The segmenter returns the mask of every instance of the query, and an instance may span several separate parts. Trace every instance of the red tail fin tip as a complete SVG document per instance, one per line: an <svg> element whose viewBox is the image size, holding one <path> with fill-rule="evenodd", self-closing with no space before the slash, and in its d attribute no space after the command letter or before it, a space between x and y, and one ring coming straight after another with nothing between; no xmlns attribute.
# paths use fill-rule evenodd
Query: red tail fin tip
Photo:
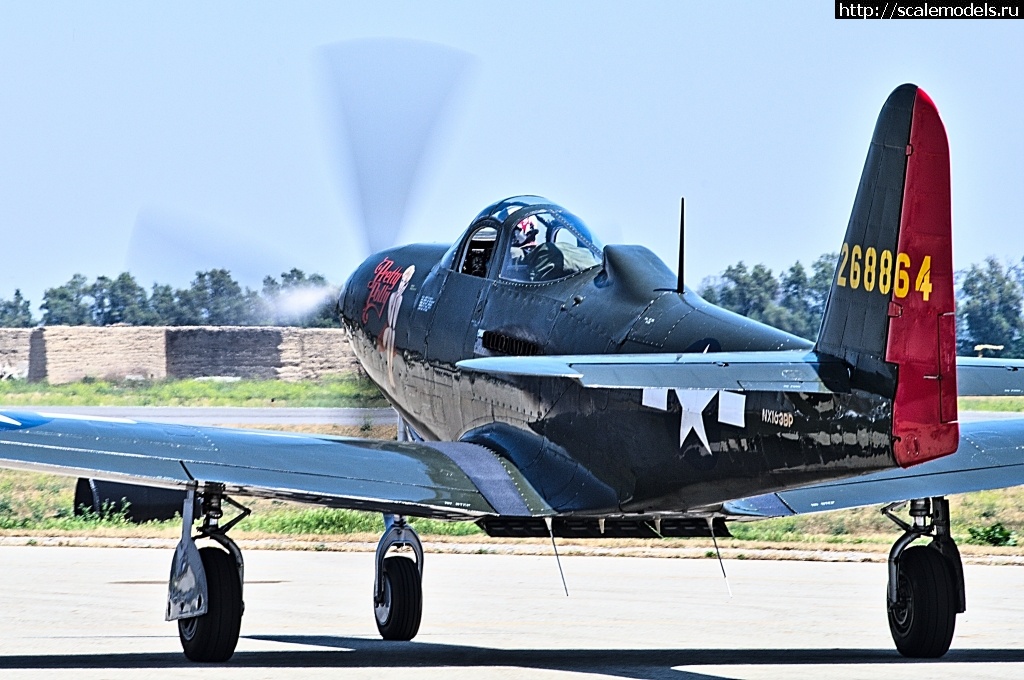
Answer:
<svg viewBox="0 0 1024 680"><path fill-rule="evenodd" d="M890 315L885 359L899 366L893 410L894 454L898 463L904 467L955 452L959 442L955 356L955 305L953 295L949 153L945 130L934 103L923 90L918 89L913 110L896 261L894 268L892 305L899 306L899 313Z"/></svg>

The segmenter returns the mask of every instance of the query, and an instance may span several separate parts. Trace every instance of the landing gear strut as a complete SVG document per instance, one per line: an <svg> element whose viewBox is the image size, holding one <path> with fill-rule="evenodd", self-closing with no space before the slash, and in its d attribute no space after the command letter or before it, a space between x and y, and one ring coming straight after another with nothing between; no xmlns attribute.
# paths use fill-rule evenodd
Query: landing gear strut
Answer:
<svg viewBox="0 0 1024 680"><path fill-rule="evenodd" d="M187 492L182 515L182 535L176 549L170 577L166 620L177 620L180 640L186 657L197 662L223 662L231 657L237 644L244 605L242 593L244 578L244 563L239 547L226 535L228 531L251 512L226 496L222 485L206 484L201 495L201 509L204 519L198 534L192 537L197 485L193 484ZM224 502L236 507L241 513L221 526ZM208 547L197 549L195 539L209 538L224 548Z"/></svg>
<svg viewBox="0 0 1024 680"><path fill-rule="evenodd" d="M415 636L420 626L422 611L422 576L424 555L422 545L416 531L407 524L405 518L399 515L384 515L386 529L377 547L374 593L374 609L377 626L382 637L387 640L409 641ZM416 558L415 563L407 557L395 555L388 557L387 552L392 548L402 546L411 548Z"/></svg>
<svg viewBox="0 0 1024 680"><path fill-rule="evenodd" d="M904 503L890 504L882 512L903 529L904 533L893 545L888 560L887 610L890 630L898 651L905 656L917 658L938 658L948 651L953 636L956 614L966 611L966 598L962 564L959 552L950 533L949 502L943 497L910 500L911 525L891 513ZM929 536L933 539L927 545L909 547L916 539Z"/></svg>

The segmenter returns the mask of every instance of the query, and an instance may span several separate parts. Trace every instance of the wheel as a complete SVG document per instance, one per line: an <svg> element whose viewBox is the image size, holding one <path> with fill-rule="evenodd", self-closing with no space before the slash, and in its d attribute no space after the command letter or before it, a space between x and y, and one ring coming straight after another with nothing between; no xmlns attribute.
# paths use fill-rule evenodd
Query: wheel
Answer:
<svg viewBox="0 0 1024 680"><path fill-rule="evenodd" d="M916 658L937 658L945 654L950 646L954 631L958 597L950 567L945 557L936 550L926 546L914 546L905 550L899 558L897 589L897 603L888 605L888 619L892 636L898 650L904 656Z"/></svg>
<svg viewBox="0 0 1024 680"><path fill-rule="evenodd" d="M237 566L233 557L225 551L211 546L199 550L208 585L208 610L205 615L178 620L179 636L186 658L199 662L226 662L233 654L238 640L243 606L242 599L242 589Z"/></svg>
<svg viewBox="0 0 1024 680"><path fill-rule="evenodd" d="M383 563L383 577L384 595L383 602L375 605L375 616L379 632L385 640L409 641L417 634L420 625L422 610L422 594L420 574L414 561L406 557L393 556L385 559Z"/></svg>

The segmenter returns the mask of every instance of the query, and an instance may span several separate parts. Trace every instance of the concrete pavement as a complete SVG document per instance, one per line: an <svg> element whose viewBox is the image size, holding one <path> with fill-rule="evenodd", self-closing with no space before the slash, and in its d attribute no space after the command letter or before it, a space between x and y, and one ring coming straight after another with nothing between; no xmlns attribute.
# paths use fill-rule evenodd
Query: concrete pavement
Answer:
<svg viewBox="0 0 1024 680"><path fill-rule="evenodd" d="M960 617L951 653L937 663L904 661L892 648L884 612L885 564L781 562L731 560L726 563L733 594L730 598L715 561L609 557L564 557L563 564L571 596L565 597L553 557L427 554L423 626L412 643L386 643L377 639L370 606L373 554L247 550L246 610L238 652L228 664L214 668L187 663L181 655L175 626L161 620L171 550L82 548L2 547L0 553L4 576L0 594L0 671L6 677L33 677L74 669L75 678L206 677L230 678L311 677L451 679L474 678L823 678L1010 678L1024 675L1024 567L966 566L969 611Z"/></svg>

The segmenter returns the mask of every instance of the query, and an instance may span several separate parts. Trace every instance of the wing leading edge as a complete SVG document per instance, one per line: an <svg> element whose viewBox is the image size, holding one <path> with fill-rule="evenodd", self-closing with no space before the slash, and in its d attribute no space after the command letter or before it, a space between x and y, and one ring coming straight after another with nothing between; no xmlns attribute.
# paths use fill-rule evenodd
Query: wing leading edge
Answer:
<svg viewBox="0 0 1024 680"><path fill-rule="evenodd" d="M158 424L113 418L84 418L65 415L4 410L0 412L0 467L13 468L170 488L183 488L194 480L224 484L227 493L308 502L326 506L462 520L491 515L546 516L553 512L516 469L484 447L466 443L397 442L248 430Z"/></svg>

